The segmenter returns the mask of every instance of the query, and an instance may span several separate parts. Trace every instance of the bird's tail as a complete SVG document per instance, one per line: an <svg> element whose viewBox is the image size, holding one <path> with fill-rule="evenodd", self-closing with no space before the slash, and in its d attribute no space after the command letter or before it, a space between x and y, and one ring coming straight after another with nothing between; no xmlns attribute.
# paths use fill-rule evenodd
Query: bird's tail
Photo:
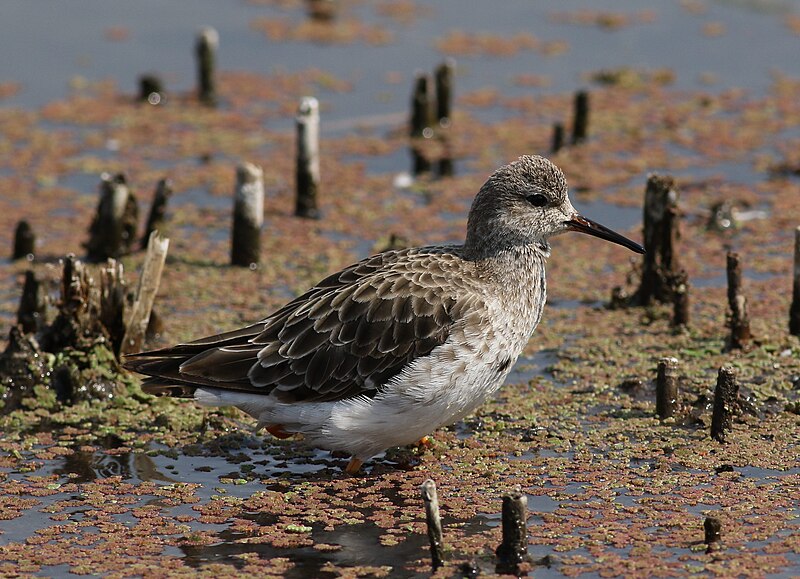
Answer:
<svg viewBox="0 0 800 579"><path fill-rule="evenodd" d="M165 396L181 398L194 398L195 391L197 390L197 386L186 384L165 383L164 381L157 378L153 378L142 381L141 388L144 393L156 396Z"/></svg>

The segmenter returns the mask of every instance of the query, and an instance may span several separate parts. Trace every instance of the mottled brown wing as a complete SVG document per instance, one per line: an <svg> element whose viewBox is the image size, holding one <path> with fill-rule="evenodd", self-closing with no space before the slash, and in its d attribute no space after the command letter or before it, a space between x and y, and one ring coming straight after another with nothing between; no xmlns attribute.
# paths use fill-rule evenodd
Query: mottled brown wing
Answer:
<svg viewBox="0 0 800 579"><path fill-rule="evenodd" d="M135 371L157 377L149 381L155 384L204 385L276 395L282 401L333 401L360 395L370 396L413 359L428 354L448 338L457 301L456 295L444 295L441 283L448 275L441 260L459 259L434 248L383 253L364 260L327 278L264 320L246 328L166 349L137 355L126 365Z"/></svg>

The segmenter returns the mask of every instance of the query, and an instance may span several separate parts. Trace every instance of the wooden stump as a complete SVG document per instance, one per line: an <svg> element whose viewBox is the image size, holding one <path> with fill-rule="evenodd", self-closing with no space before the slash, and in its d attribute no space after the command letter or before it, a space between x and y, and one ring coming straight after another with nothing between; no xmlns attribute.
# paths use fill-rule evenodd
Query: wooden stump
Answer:
<svg viewBox="0 0 800 579"><path fill-rule="evenodd" d="M261 238L261 230L263 222L264 198L263 172L261 168L249 163L245 163L237 167L236 174L236 186L234 198L231 256L232 265L255 268L260 260Z"/></svg>
<svg viewBox="0 0 800 579"><path fill-rule="evenodd" d="M101 178L100 191L100 197L95 216L89 230L90 238L85 245L87 250L87 258L91 261L102 261L109 258L118 258L131 252L135 242L138 220L138 206L135 198L127 185L126 180L123 174L112 176L104 173Z"/></svg>
<svg viewBox="0 0 800 579"><path fill-rule="evenodd" d="M429 139L433 137L434 111L430 85L431 81L428 75L424 73L418 73L415 79L411 102L410 131L411 140L412 172L415 176L430 172L432 166L431 161L425 154L421 145L422 139Z"/></svg>
<svg viewBox="0 0 800 579"><path fill-rule="evenodd" d="M141 239L140 246L143 250L147 248L153 232L158 230L163 234L166 221L166 211L168 202L173 192L171 181L165 178L159 180L155 191L153 200L146 225L145 234Z"/></svg>
<svg viewBox="0 0 800 579"><path fill-rule="evenodd" d="M430 545L432 564L432 570L435 571L444 565L444 556L443 551L444 547L442 526L439 511L439 504L436 486L433 480L428 479L420 487L422 497L425 508L426 516L427 531Z"/></svg>
<svg viewBox="0 0 800 579"><path fill-rule="evenodd" d="M410 134L412 138L429 138L433 136L433 124L434 112L430 78L427 74L419 72L416 76L413 89L411 103Z"/></svg>
<svg viewBox="0 0 800 579"><path fill-rule="evenodd" d="M725 442L727 432L731 430L734 412L738 402L738 395L739 387L734 368L730 366L722 366L718 373L718 377L714 393L714 399L711 429L711 437L718 442Z"/></svg>
<svg viewBox="0 0 800 579"><path fill-rule="evenodd" d="M562 123L554 123L553 128L551 146L551 154L557 154L564 146L564 127Z"/></svg>
<svg viewBox="0 0 800 579"><path fill-rule="evenodd" d="M707 546L706 553L710 553L719 550L721 538L721 530L722 524L719 518L708 516L704 521L704 542Z"/></svg>
<svg viewBox="0 0 800 579"><path fill-rule="evenodd" d="M690 287L686 270L681 270L670 282L673 289L673 312L670 325L674 328L684 328L689 325L690 317L690 304L689 291Z"/></svg>
<svg viewBox="0 0 800 579"><path fill-rule="evenodd" d="M138 101L153 105L158 105L162 103L164 99L164 91L163 82L160 77L154 74L146 74L139 77L139 90Z"/></svg>
<svg viewBox="0 0 800 579"><path fill-rule="evenodd" d="M35 249L36 237L29 223L25 220L20 220L15 229L12 256L12 260L17 260L25 258L30 259L35 253Z"/></svg>
<svg viewBox="0 0 800 579"><path fill-rule="evenodd" d="M44 318L46 310L46 305L44 293L40 283L32 269L25 272L25 280L19 306L17 313L17 323L25 334L34 334L40 330L44 323Z"/></svg>
<svg viewBox="0 0 800 579"><path fill-rule="evenodd" d="M24 333L19 326L13 325L9 332L6 348L0 355L0 375L3 381L4 389L1 408L3 413L7 413L19 408L23 399L36 396L35 387L43 383L43 377L47 376L50 370L46 363L47 357L43 355L33 334Z"/></svg>
<svg viewBox="0 0 800 579"><path fill-rule="evenodd" d="M153 304L157 293L169 245L169 239L160 237L157 232L153 232L150 238L145 259L130 314L125 323L125 331L120 350L120 354L126 354L141 351L149 323Z"/></svg>
<svg viewBox="0 0 800 579"><path fill-rule="evenodd" d="M676 280L680 280L681 269L677 254L677 242L680 237L678 214L678 196L672 177L649 174L646 187L644 209L644 245L646 252L644 258L640 285L632 299L633 305L648 305L655 301L665 303L672 302L676 289Z"/></svg>
<svg viewBox="0 0 800 579"><path fill-rule="evenodd" d="M54 391L58 402L66 404L98 399L107 399L121 394L126 382L119 360L123 342L134 349L142 344L139 336L147 325L147 316L139 312L148 312L157 287L159 272L153 273L152 243L132 310L121 263L111 258L101 265L86 265L70 254L62 260L61 286L56 315L50 324L44 318L44 300L32 272L26 273L26 285L18 314L21 324L12 327L7 352L0 355L0 376L8 376L13 387L5 398L6 409L12 408L24 398L37 395L31 386L44 385ZM166 242L161 242L162 249L166 252ZM163 253L157 265L163 265ZM154 244L159 245L155 235Z"/></svg>
<svg viewBox="0 0 800 579"><path fill-rule="evenodd" d="M678 362L676 358L666 357L660 360L658 364L656 387L656 412L660 419L668 418L673 416L678 405L678 385L677 368Z"/></svg>
<svg viewBox="0 0 800 579"><path fill-rule="evenodd" d="M728 287L728 324L730 331L727 349L740 349L748 345L752 339L747 301L742 289L742 271L740 259L738 253L728 252L726 260L726 264Z"/></svg>
<svg viewBox="0 0 800 579"><path fill-rule="evenodd" d="M800 336L800 226L795 231L794 258L793 288L792 295L792 299L789 316L789 330L792 335Z"/></svg>
<svg viewBox="0 0 800 579"><path fill-rule="evenodd" d="M502 509L502 543L496 550L497 561L496 570L497 574L510 574L517 575L519 571L519 565L528 560L527 551L528 542L527 531L527 497L519 491L514 491L503 496Z"/></svg>
<svg viewBox="0 0 800 579"><path fill-rule="evenodd" d="M455 66L455 60L449 57L435 69L434 76L435 80L436 106L436 116L439 126L446 128L450 126L452 115L453 82Z"/></svg>
<svg viewBox="0 0 800 579"><path fill-rule="evenodd" d="M114 355L119 358L126 328L126 317L128 288L124 276L124 270L121 262L110 259L102 265L96 274L88 278L90 296L89 306L85 323L92 326L96 335L102 333L106 334L111 344ZM96 288L95 276L99 277L99 314L94 305Z"/></svg>
<svg viewBox="0 0 800 579"><path fill-rule="evenodd" d="M217 98L215 74L216 62L216 54L219 44L219 35L215 28L207 27L201 30L197 37L195 48L195 52L197 60L198 81L198 98L201 103L214 107L217 103Z"/></svg>
<svg viewBox="0 0 800 579"><path fill-rule="evenodd" d="M574 109L571 144L574 145L580 144L586 140L588 135L589 113L589 94L585 91L580 91L575 94L574 103Z"/></svg>
<svg viewBox="0 0 800 579"><path fill-rule="evenodd" d="M317 99L313 97L304 97L300 103L296 119L297 135L296 180L296 205L295 214L300 217L317 219L321 216L318 207L318 196L320 185L320 168L319 137L320 125L319 104Z"/></svg>
<svg viewBox="0 0 800 579"><path fill-rule="evenodd" d="M114 354L118 354L124 333L124 314L126 306L127 287L124 278L122 265L115 260L110 259L100 267L92 270L70 253L62 261L62 272L60 296L57 306L57 314L52 323L41 332L40 344L45 351L56 353L65 349L84 350L99 340L109 344Z"/></svg>

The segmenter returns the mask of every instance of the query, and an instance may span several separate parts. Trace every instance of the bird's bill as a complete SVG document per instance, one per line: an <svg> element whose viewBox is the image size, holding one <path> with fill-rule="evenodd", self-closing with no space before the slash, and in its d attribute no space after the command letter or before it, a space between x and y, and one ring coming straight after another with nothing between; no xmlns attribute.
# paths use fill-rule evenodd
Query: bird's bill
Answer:
<svg viewBox="0 0 800 579"><path fill-rule="evenodd" d="M570 220L566 222L569 229L594 236L620 245L640 254L644 254L645 250L641 245L602 225L580 215L577 215Z"/></svg>

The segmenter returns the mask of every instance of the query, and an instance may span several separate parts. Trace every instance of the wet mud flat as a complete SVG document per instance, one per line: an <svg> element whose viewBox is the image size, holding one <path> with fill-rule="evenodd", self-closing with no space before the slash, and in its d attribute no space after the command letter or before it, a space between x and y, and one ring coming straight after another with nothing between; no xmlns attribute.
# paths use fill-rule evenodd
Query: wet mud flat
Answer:
<svg viewBox="0 0 800 579"><path fill-rule="evenodd" d="M341 472L348 458L251 433L255 423L236 411L208 411L187 402L146 397L133 381L108 400L61 405L43 383L23 406L0 417L0 574L11 576L388 576L427 576L430 566L420 484L431 477L438 486L448 563L435 576L448 577L469 569L493 572L502 495L517 486L528 496L530 572L536 576L795 576L800 566L800 341L788 333L794 235L799 215L800 80L776 71L767 90L677 87L668 71L624 67L591 75L589 137L550 156L566 173L577 207L638 240L645 181L650 170L673 175L680 194L680 257L690 279L690 324L679 330L670 326L670 305L607 309L614 285L635 291L640 265L621 249L574 235L555 238L548 271L549 303L542 323L500 395L462 423L435 433L431 449L395 449L367 464L363 475L349 478ZM491 85L458 92L451 125L420 146L434 160L449 154L457 167L454 176L419 175L400 188L395 177L412 165L403 121L343 123L322 137L321 220L295 218L291 118L302 95L316 94L324 104L359 90L350 79L310 67L286 72L220 71L220 107L208 108L187 93L175 94L159 107L140 103L112 82L96 82L34 110L1 108L0 241L7 248L18 219L27 219L39 238L33 261L4 262L0 282L0 319L6 327L14 322L24 272L31 267L55 296L61 256L82 251L95 204L99 172L124 172L144 208L158 179L169 176L174 188L166 231L172 242L156 306L166 323L154 345L183 341L258 319L325 275L387 245L392 233L413 245L461 240L471 197L493 168L524 153L549 153L554 122L570 123L573 91L525 91L542 79L517 77L514 91ZM228 266L234 165L245 158L263 167L267 199L260 267L253 270ZM741 256L754 339L743 349L727 349L725 259L730 248ZM735 368L741 400L724 444L709 435L716 372L723 364ZM679 406L673 418L655 417L656 364L666 355L678 359ZM581 12L561 16L565 27L646 27L658 15ZM464 39L451 33L440 41L446 55L478 49L499 59L510 48L495 37ZM721 522L721 538L710 547L703 539L708 516ZM557 55L558 46L520 38L513 45ZM258 20L258 30L275 35L292 28L273 19ZM133 278L144 257L137 252L121 261ZM392 41L366 27L356 43ZM712 218L722 202L733 208L724 227Z"/></svg>

